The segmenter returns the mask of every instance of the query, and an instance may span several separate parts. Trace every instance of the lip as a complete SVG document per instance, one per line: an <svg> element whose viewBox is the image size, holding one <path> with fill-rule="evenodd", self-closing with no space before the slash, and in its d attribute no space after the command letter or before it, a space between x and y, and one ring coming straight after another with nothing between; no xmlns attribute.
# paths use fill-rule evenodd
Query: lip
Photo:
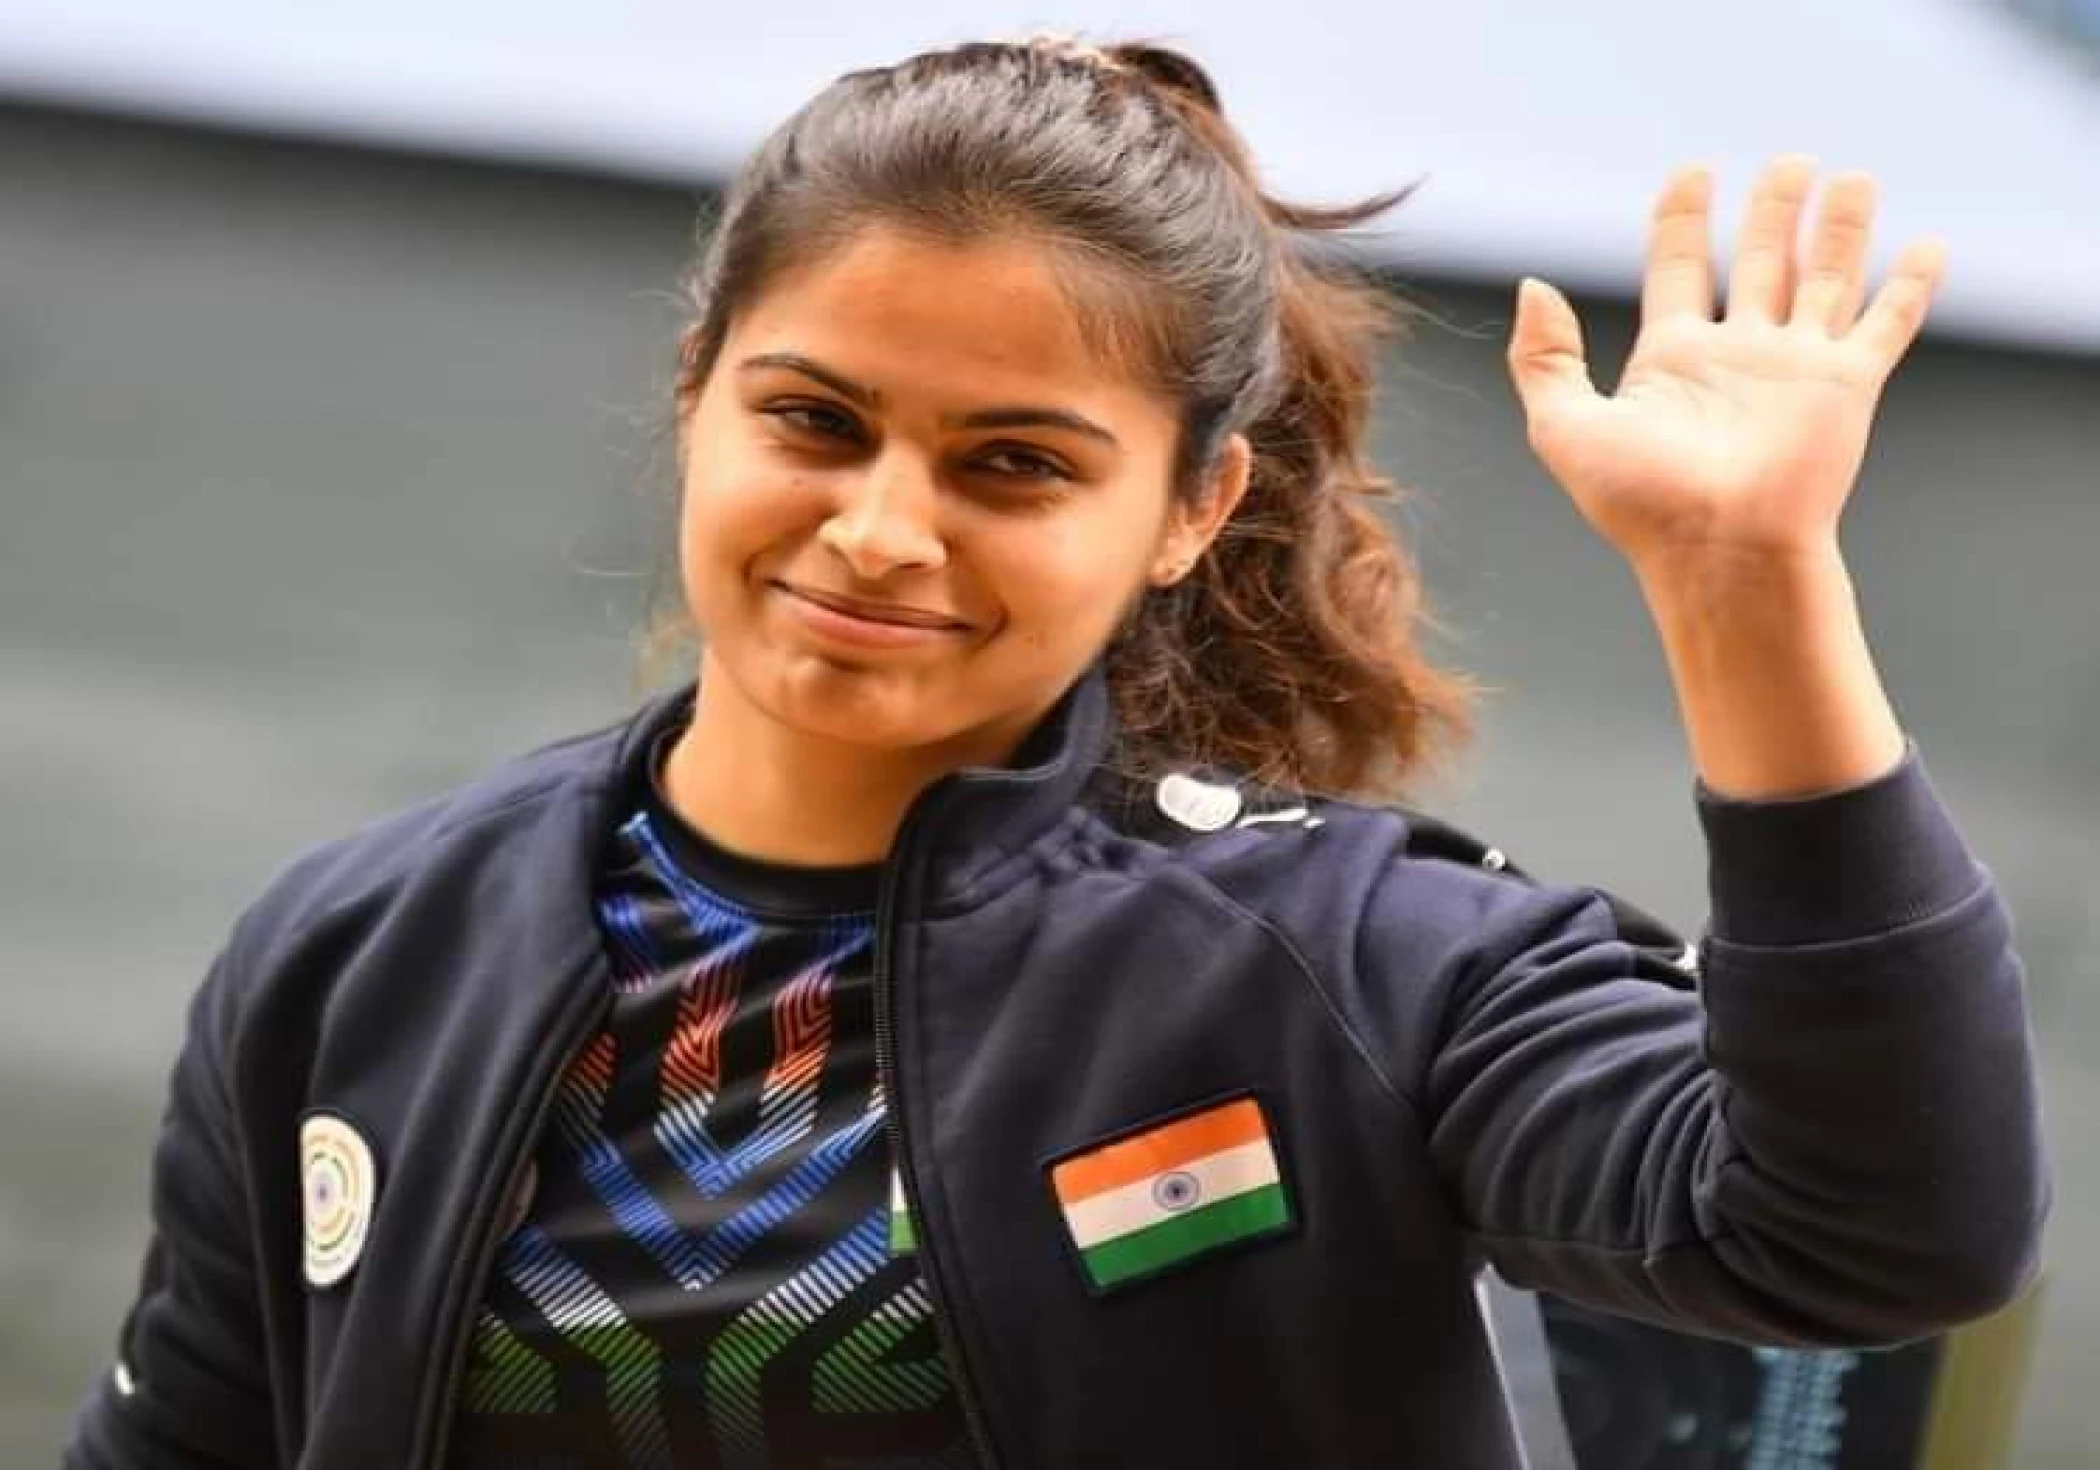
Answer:
<svg viewBox="0 0 2100 1470"><path fill-rule="evenodd" d="M823 638L864 647L889 648L910 646L969 631L967 624L928 610L867 602L777 581L772 588L782 593L804 627Z"/></svg>
<svg viewBox="0 0 2100 1470"><path fill-rule="evenodd" d="M960 630L964 625L958 620L943 614L903 605L872 602L787 583L777 583L783 588L798 597L846 615L864 620L901 626L933 629Z"/></svg>

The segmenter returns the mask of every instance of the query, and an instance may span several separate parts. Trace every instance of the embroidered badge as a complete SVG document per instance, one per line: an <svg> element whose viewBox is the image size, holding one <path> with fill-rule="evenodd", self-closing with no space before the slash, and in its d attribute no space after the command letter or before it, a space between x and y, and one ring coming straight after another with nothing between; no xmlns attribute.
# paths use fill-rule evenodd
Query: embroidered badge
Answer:
<svg viewBox="0 0 2100 1470"><path fill-rule="evenodd" d="M313 1114L302 1120L300 1137L305 1279L316 1289L339 1283L356 1265L365 1244L377 1191L377 1167L370 1145L346 1119L330 1114Z"/></svg>
<svg viewBox="0 0 2100 1470"><path fill-rule="evenodd" d="M1069 1157L1051 1166L1051 1183L1090 1287L1106 1291L1229 1246L1289 1231L1295 1220L1265 1118L1255 1098L1248 1095L1204 1108Z"/></svg>

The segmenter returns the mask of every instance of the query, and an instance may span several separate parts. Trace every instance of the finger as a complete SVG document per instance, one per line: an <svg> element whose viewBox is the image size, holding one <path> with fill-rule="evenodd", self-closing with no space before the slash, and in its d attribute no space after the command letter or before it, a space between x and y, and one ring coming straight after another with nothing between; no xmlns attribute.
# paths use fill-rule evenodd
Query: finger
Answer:
<svg viewBox="0 0 2100 1470"><path fill-rule="evenodd" d="M1701 321L1710 320L1713 313L1713 281L1710 238L1710 213L1713 177L1710 170L1697 166L1679 170L1664 186L1651 215L1647 262L1642 291L1642 320L1644 324L1674 316L1694 316Z"/></svg>
<svg viewBox="0 0 2100 1470"><path fill-rule="evenodd" d="M1946 270L1946 248L1937 238L1913 242L1899 255L1888 277L1855 327L1851 337L1876 355L1884 376L1894 369L1919 332Z"/></svg>
<svg viewBox="0 0 2100 1470"><path fill-rule="evenodd" d="M1534 426L1567 404L1597 397L1587 366L1580 323L1571 305L1555 287L1528 277L1520 282L1508 358L1512 379L1530 425Z"/></svg>
<svg viewBox="0 0 2100 1470"><path fill-rule="evenodd" d="M1857 319L1865 293L1866 266L1876 204L1876 184L1869 174L1850 171L1831 180L1822 197L1806 263L1793 305L1791 322L1816 328L1832 336L1843 336Z"/></svg>
<svg viewBox="0 0 2100 1470"><path fill-rule="evenodd" d="M1726 313L1728 320L1785 321L1792 302L1796 238L1802 206L1813 180L1816 163L1810 156L1795 154L1774 158L1758 177L1739 236L1736 257L1731 266Z"/></svg>

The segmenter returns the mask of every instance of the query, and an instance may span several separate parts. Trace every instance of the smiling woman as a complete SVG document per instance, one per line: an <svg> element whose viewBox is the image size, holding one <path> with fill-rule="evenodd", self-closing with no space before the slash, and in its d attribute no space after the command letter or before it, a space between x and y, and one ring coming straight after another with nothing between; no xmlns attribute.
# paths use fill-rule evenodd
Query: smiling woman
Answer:
<svg viewBox="0 0 2100 1470"><path fill-rule="evenodd" d="M1038 246L1019 237L954 244L875 227L848 246L781 279L736 316L685 421L682 576L705 649L694 718L669 759L672 800L734 848L799 863L879 860L908 801L943 766L1003 763L1147 592L1182 576L1244 494L1248 456L1243 439L1229 441L1195 494L1170 494L1179 420L1173 401L1102 359L1076 326L1068 292ZM775 750L770 762L724 763L722 749Z"/></svg>
<svg viewBox="0 0 2100 1470"><path fill-rule="evenodd" d="M1871 296L1863 275L1872 181L1840 177L1798 266L1793 243L1814 167L1782 158L1760 179L1722 318L1714 318L1705 174L1687 169L1658 196L1641 337L1616 395L1595 391L1567 301L1537 282L1520 292L1509 361L1535 448L1650 599L1699 767L1714 916L1695 946L1592 887L1536 883L1500 852L1383 798L1463 725L1464 686L1420 656L1417 589L1363 448L1379 297L1312 262L1314 237L1376 209L1303 210L1266 197L1204 71L1162 47L974 43L841 78L780 127L739 179L697 269L678 377L679 563L698 667L615 729L558 744L302 858L242 918L194 1004L156 1162L153 1243L117 1364L85 1411L68 1462L80 1470L745 1466L1072 1470L1177 1465L1505 1470L1522 1463L1474 1282L1481 1267L1603 1311L1756 1343L1890 1343L1992 1310L2030 1277L2046 1195L2019 967L2005 915L1881 694L1834 539L1880 390L1926 313L1940 253L1914 248Z"/></svg>

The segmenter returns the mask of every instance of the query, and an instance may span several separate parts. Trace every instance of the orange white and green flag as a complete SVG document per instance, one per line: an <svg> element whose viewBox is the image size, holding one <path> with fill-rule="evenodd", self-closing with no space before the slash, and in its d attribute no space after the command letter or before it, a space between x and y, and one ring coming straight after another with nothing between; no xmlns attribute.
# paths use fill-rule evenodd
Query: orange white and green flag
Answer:
<svg viewBox="0 0 2100 1470"><path fill-rule="evenodd" d="M1113 1287L1232 1244L1288 1229L1293 1219L1264 1117L1255 1099L1243 1096L1061 1161L1051 1169L1051 1183L1091 1284L1098 1290Z"/></svg>

